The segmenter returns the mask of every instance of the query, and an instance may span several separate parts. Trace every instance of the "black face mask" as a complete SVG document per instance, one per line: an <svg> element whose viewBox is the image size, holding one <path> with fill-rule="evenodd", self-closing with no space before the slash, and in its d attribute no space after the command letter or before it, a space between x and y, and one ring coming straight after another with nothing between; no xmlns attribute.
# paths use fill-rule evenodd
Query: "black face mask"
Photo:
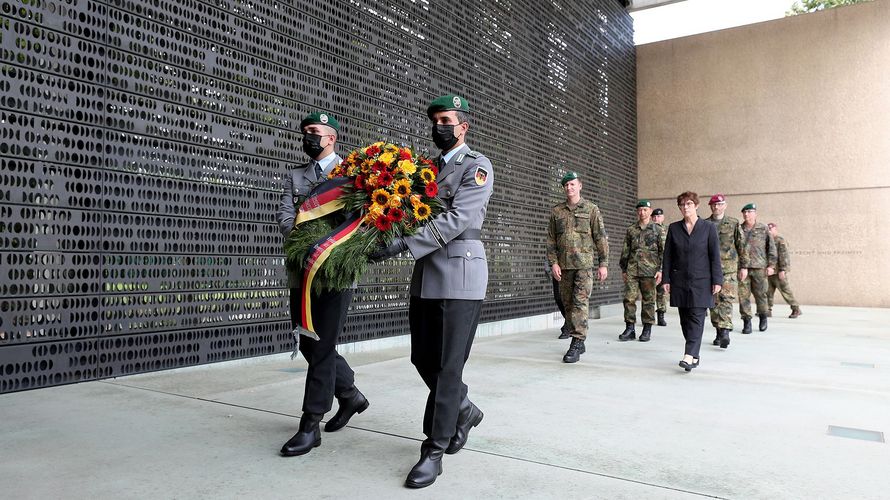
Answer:
<svg viewBox="0 0 890 500"><path fill-rule="evenodd" d="M314 159L323 152L324 148L320 144L323 136L317 134L307 133L303 137L303 150L309 157Z"/></svg>
<svg viewBox="0 0 890 500"><path fill-rule="evenodd" d="M446 151L452 148L457 143L458 138L454 136L454 131L455 125L447 125L437 124L432 126L432 137L435 144L441 151Z"/></svg>

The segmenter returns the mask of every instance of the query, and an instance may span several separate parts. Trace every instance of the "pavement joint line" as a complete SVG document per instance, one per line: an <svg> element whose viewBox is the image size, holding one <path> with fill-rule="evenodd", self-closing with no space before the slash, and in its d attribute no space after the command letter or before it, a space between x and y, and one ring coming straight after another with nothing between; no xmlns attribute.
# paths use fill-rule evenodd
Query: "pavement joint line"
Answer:
<svg viewBox="0 0 890 500"><path fill-rule="evenodd" d="M612 475L604 473L548 463L526 458L465 447L464 450L476 453L548 467L554 468L626 482L638 484L655 488L680 492L707 498L713 498L721 500L729 500L728 498L662 485ZM296 418L300 418L296 415L215 400L132 385L106 380L99 380L100 383L126 388L145 391L165 395L221 405L271 414ZM413 437L361 427L346 425L345 427L361 431L419 442L423 441Z"/></svg>

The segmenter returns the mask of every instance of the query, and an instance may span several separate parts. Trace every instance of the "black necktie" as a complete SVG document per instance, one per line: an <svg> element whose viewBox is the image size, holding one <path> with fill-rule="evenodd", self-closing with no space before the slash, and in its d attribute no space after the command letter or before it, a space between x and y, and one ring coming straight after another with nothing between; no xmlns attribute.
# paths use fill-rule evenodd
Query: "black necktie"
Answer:
<svg viewBox="0 0 890 500"><path fill-rule="evenodd" d="M319 162L315 161L314 162L314 168L317 180L321 180L322 179L324 174L321 166Z"/></svg>

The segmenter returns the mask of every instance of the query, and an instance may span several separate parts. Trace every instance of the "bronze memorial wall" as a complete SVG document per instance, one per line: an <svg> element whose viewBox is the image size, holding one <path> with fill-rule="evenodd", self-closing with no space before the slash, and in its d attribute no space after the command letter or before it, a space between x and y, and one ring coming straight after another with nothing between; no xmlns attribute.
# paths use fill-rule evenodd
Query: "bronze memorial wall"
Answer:
<svg viewBox="0 0 890 500"><path fill-rule="evenodd" d="M453 92L465 95L474 110L469 144L492 159L496 182L483 234L490 264L490 279L483 323L555 311L545 267L545 239L548 208L562 197L557 181L567 169L582 173L586 195L601 206L612 241L612 261L618 263L620 236L630 219L636 190L635 61L631 19L618 0L549 1L519 0L437 2L422 0L235 1L157 0L0 0L0 383L1 393L289 351L291 344L281 238L274 219L287 166L303 162L298 125L303 116L316 108L330 110L341 122L340 153L381 139L422 149L433 148L425 107L434 96ZM359 287L342 341L349 342L406 334L409 261L396 259L373 267ZM618 303L620 274L614 266L607 284L596 287L593 304Z"/></svg>

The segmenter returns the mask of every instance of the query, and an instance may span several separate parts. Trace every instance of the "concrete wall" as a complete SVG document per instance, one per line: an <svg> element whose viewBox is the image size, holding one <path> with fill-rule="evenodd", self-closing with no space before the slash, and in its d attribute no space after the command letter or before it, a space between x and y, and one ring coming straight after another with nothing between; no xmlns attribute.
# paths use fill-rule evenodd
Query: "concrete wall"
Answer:
<svg viewBox="0 0 890 500"><path fill-rule="evenodd" d="M760 222L776 221L792 249L792 286L799 302L809 304L890 307L890 88L890 0L877 1L637 47L639 154L639 194L665 209L668 222L679 219L674 197L689 188L704 197L699 213L708 216L707 197L718 191L728 195L728 213L737 218L744 203L757 202Z"/></svg>

